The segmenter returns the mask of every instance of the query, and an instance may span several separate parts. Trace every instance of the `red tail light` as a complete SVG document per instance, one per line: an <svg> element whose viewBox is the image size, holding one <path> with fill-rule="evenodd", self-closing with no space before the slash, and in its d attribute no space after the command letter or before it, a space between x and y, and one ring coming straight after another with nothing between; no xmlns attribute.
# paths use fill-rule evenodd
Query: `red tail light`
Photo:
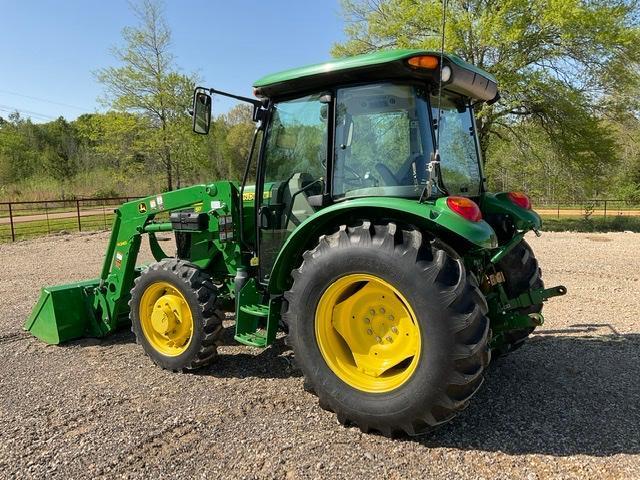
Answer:
<svg viewBox="0 0 640 480"><path fill-rule="evenodd" d="M511 202L520 207L527 210L531 209L531 201L528 196L521 192L508 192L507 196Z"/></svg>
<svg viewBox="0 0 640 480"><path fill-rule="evenodd" d="M482 214L477 204L473 201L465 197L452 196L447 198L447 205L450 209L469 221L476 222L482 220Z"/></svg>

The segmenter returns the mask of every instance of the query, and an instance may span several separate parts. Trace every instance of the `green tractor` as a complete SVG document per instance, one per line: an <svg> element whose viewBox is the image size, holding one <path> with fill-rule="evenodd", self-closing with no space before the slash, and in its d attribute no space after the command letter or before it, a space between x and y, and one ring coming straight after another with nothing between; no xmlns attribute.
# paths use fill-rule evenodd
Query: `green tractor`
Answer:
<svg viewBox="0 0 640 480"><path fill-rule="evenodd" d="M538 234L542 222L523 193L487 193L474 117L474 105L499 99L496 78L453 55L417 50L394 50L341 59L269 75L254 83L255 100L200 86L194 91L193 124L195 133L209 133L213 93L252 103L256 128L243 182L223 181L180 189L129 202L118 207L100 278L45 289L24 328L51 345L86 336L103 337L130 323L138 342L157 366L174 371L197 369L215 360L225 311L235 311L235 341L254 347L267 348L282 330L305 377L304 387L318 397L320 406L336 413L339 422L390 436L403 433L417 435L456 416L480 387L492 354L504 354L520 346L542 321L541 306L548 298L566 293L564 286L545 289L535 256L523 237L531 230ZM156 261L148 265L135 266L144 235ZM156 234L173 231L176 251L165 253Z"/></svg>

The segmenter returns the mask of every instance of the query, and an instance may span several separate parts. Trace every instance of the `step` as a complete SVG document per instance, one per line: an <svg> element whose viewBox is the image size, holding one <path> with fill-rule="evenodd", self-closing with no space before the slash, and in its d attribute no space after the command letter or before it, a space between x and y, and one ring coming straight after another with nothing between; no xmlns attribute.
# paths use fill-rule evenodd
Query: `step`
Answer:
<svg viewBox="0 0 640 480"><path fill-rule="evenodd" d="M253 316L264 317L268 317L269 313L269 308L267 305L257 304L252 304L248 305L244 305L240 306L240 311L248 314Z"/></svg>
<svg viewBox="0 0 640 480"><path fill-rule="evenodd" d="M236 334L234 337L235 340L245 345L256 347L265 347L267 344L266 331L262 330L257 330L256 332L250 333L246 333Z"/></svg>

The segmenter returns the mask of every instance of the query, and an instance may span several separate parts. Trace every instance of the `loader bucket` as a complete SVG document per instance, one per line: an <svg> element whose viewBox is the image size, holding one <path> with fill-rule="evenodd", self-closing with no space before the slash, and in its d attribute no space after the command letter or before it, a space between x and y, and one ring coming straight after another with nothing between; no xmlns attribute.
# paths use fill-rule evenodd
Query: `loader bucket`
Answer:
<svg viewBox="0 0 640 480"><path fill-rule="evenodd" d="M93 307L94 288L99 284L99 280L90 280L81 282L51 287L42 288L40 297L31 314L25 323L23 328L38 338L50 344L58 344L70 340L86 336L102 336L97 324Z"/></svg>

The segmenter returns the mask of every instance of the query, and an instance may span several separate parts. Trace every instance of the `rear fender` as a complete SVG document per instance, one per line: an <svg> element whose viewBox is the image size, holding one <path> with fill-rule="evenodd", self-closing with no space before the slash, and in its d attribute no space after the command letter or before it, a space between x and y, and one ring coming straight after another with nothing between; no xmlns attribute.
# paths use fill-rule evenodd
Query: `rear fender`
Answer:
<svg viewBox="0 0 640 480"><path fill-rule="evenodd" d="M341 224L350 224L364 218L372 220L394 221L409 225L414 225L422 230L431 232L452 246L462 243L476 249L491 249L497 247L497 238L494 231L489 224L483 221L475 222L468 221L448 208L446 204L446 197L420 204L415 200L386 197L368 197L352 199L334 204L321 210L303 222L289 235L277 257L272 270L269 283L269 292L273 294L281 294L289 287L291 271L299 265L304 251L314 247L321 235L333 232Z"/></svg>
<svg viewBox="0 0 640 480"><path fill-rule="evenodd" d="M500 193L484 193L481 198L480 203L480 207L483 215L508 215L511 219L517 230L521 231L540 230L542 226L542 221L539 215L532 210L528 210L518 206L509 200L506 192Z"/></svg>

